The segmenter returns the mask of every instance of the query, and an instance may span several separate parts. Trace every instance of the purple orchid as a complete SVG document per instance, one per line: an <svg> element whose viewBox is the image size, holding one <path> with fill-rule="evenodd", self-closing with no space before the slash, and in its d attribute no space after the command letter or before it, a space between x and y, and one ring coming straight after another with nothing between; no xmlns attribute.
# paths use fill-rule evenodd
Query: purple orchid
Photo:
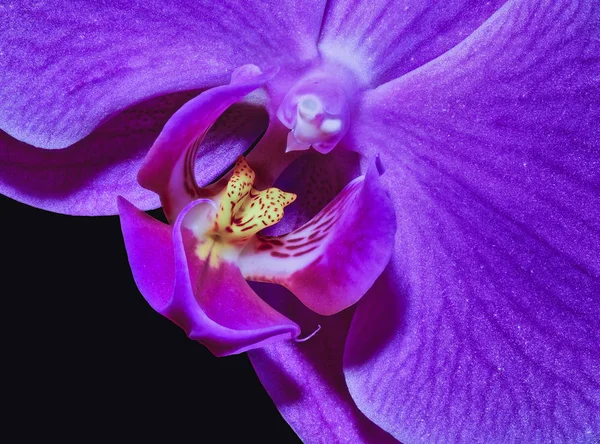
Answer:
<svg viewBox="0 0 600 444"><path fill-rule="evenodd" d="M0 192L21 202L52 211L76 215L117 214L118 207L135 282L149 303L218 355L248 351L256 372L285 419L305 442L593 442L600 438L600 160L600 7L595 1L407 2L228 2L215 5L193 2L104 5L51 2L1 6L0 61L3 73L0 108ZM159 206L159 197L170 225L158 222L142 212ZM318 327L322 329L307 342L292 341ZM255 211L259 198L274 205L265 212Z"/></svg>

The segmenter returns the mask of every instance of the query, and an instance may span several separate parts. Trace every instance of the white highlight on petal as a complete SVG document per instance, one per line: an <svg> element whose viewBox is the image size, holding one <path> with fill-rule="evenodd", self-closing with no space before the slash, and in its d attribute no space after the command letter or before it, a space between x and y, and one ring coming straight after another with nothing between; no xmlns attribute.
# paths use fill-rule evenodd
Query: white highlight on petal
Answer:
<svg viewBox="0 0 600 444"><path fill-rule="evenodd" d="M287 138L287 141L286 152L297 151L307 150L310 148L310 144L299 142L295 137L293 133L293 131L289 131Z"/></svg>
<svg viewBox="0 0 600 444"><path fill-rule="evenodd" d="M202 236L212 224L218 208L214 200L201 198L194 201L196 205L189 210L182 222L182 226L192 231L196 237Z"/></svg>
<svg viewBox="0 0 600 444"><path fill-rule="evenodd" d="M329 134L334 134L340 131L340 130L342 126L342 121L339 119L325 119L322 124L320 128L322 132Z"/></svg>

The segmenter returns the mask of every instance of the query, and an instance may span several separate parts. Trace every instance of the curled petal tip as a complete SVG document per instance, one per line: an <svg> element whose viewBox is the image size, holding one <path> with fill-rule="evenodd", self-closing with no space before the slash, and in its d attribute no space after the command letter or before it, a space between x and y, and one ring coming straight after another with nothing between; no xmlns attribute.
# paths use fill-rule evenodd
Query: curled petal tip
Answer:
<svg viewBox="0 0 600 444"><path fill-rule="evenodd" d="M303 338L295 338L294 341L298 343L306 342L307 341L316 335L321 329L322 328L320 324L319 324L316 329L312 333L307 336Z"/></svg>
<svg viewBox="0 0 600 444"><path fill-rule="evenodd" d="M261 81L267 81L273 78L277 74L280 69L277 65L270 66L263 70L256 65L252 64L248 64L239 67L235 69L232 73L231 78L231 84L243 83L259 79L259 77Z"/></svg>

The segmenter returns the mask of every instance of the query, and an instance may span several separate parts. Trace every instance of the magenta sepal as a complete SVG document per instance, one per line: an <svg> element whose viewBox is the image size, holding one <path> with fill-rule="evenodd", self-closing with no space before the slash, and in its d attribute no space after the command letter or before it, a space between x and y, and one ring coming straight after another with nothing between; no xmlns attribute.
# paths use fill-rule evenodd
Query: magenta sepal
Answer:
<svg viewBox="0 0 600 444"><path fill-rule="evenodd" d="M134 277L141 292L154 309L181 327L191 339L198 340L218 356L238 353L263 346L276 340L298 338L301 328L257 296L244 279L279 283L288 288L310 309L320 314L334 314L357 302L370 287L385 267L391 255L395 230L395 217L387 192L381 188L377 170L374 165L367 174L350 182L329 205L303 226L284 236L272 237L258 236L243 249L236 260L219 255L215 263L196 254L198 246L207 240L189 230L205 205L214 205L209 199L197 199L183 208L172 226L156 221L122 198L119 203L124 239Z"/></svg>

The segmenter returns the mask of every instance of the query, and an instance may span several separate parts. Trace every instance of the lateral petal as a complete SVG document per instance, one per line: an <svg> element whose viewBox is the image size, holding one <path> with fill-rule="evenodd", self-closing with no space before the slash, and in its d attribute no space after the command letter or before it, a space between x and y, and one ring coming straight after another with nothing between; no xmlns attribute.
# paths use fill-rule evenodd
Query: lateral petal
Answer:
<svg viewBox="0 0 600 444"><path fill-rule="evenodd" d="M361 411L403 442L485 443L494 442L592 442L600 436L600 322L600 192L600 132L600 88L599 4L593 1L515 2L508 2L490 21L460 45L426 66L364 95L362 120L351 129L363 148L379 154L390 167L381 180L388 181L398 213L396 252L380 293L366 295L358 304L346 345L345 372L349 389Z"/></svg>
<svg viewBox="0 0 600 444"><path fill-rule="evenodd" d="M326 58L340 61L354 70L365 83L376 86L401 76L423 65L441 55L460 43L490 17L507 0L495 0L482 2L477 0L433 0L429 1L415 0L392 1L382 0L353 0L331 2L328 6L325 16L319 41L319 49Z"/></svg>

